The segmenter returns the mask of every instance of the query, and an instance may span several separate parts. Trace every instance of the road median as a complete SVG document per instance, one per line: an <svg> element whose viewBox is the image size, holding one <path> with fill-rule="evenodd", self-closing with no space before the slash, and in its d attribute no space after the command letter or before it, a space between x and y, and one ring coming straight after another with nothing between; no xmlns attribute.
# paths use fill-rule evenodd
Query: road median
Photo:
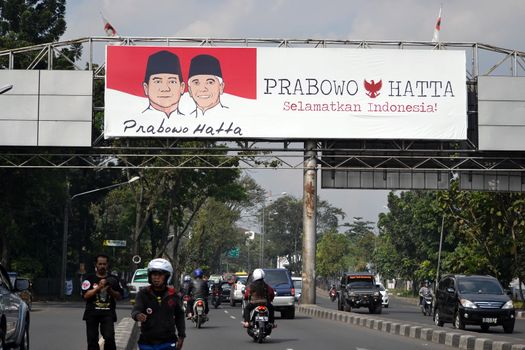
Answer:
<svg viewBox="0 0 525 350"><path fill-rule="evenodd" d="M440 327L432 327L434 326L423 327L419 325L392 320L383 319L377 316L367 315L328 309L315 305L302 304L296 306L296 311L312 317L331 320L350 324L396 335L425 340L430 342L467 350L525 350L525 344L521 344L503 341L497 341L464 333L457 330L448 331Z"/></svg>

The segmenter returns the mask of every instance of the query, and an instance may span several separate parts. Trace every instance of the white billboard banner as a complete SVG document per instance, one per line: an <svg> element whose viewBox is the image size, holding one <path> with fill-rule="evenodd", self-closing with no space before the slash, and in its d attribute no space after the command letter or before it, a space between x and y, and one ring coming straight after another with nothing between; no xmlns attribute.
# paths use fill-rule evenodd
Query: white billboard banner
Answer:
<svg viewBox="0 0 525 350"><path fill-rule="evenodd" d="M345 48L244 48L132 47L110 46L106 49L105 137L176 137L238 139L396 139L457 140L466 139L467 130L465 56L464 51L351 49Z"/></svg>
<svg viewBox="0 0 525 350"><path fill-rule="evenodd" d="M0 70L0 86L12 87L0 94L0 146L91 147L93 84L93 73L88 71L30 70Z"/></svg>

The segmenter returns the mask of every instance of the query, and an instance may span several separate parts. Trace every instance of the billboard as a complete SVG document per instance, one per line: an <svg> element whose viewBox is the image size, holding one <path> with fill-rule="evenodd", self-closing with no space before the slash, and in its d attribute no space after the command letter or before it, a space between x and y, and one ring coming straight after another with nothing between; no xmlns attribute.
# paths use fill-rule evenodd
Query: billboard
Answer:
<svg viewBox="0 0 525 350"><path fill-rule="evenodd" d="M92 99L93 73L89 71L13 70L0 70L0 141L0 146L14 146L91 147L92 118ZM1 88L6 86L12 87L7 90Z"/></svg>
<svg viewBox="0 0 525 350"><path fill-rule="evenodd" d="M490 76L478 76L478 112L479 150L498 151L521 151L525 150L525 140L523 136L525 132L525 77Z"/></svg>
<svg viewBox="0 0 525 350"><path fill-rule="evenodd" d="M465 57L464 51L391 50L334 48L224 48L202 47L140 47L106 46L105 137L170 137L239 139L394 139L457 140L466 139L467 132Z"/></svg>

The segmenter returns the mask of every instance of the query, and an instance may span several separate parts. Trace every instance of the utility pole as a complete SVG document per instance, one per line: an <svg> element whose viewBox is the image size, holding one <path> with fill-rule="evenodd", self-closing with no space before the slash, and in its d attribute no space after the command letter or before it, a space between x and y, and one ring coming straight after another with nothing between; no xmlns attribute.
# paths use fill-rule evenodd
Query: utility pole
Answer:
<svg viewBox="0 0 525 350"><path fill-rule="evenodd" d="M315 304L316 300L315 285L315 264L316 242L316 236L317 178L316 168L317 164L316 153L316 143L313 141L307 141L305 144L305 159L304 163L305 167L303 177L303 230L304 234L303 245L303 262L302 274L303 286L301 298L304 304Z"/></svg>

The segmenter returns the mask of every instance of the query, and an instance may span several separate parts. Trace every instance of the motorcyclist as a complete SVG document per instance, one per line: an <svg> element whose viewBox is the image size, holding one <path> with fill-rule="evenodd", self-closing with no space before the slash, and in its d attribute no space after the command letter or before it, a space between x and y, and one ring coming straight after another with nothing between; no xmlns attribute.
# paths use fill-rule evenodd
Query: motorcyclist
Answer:
<svg viewBox="0 0 525 350"><path fill-rule="evenodd" d="M186 317L191 311L191 306L192 304L193 306L193 302L191 294L192 290L192 280L190 275L185 275L183 278L183 282L179 292L181 297L181 300L183 300L185 296L188 296L189 298L186 305L190 305L190 307L187 308L186 313Z"/></svg>
<svg viewBox="0 0 525 350"><path fill-rule="evenodd" d="M432 295L432 292L428 285L428 282L426 281L421 283L421 286L419 290L419 305L422 306L423 304L423 298L427 295Z"/></svg>
<svg viewBox="0 0 525 350"><path fill-rule="evenodd" d="M182 348L185 336L185 321L183 312L175 288L169 285L170 280L173 273L172 265L165 259L158 258L151 261L147 266L149 286L140 290L137 295L135 304L131 313L132 318L141 323L138 344L138 349L174 349L181 350Z"/></svg>
<svg viewBox="0 0 525 350"><path fill-rule="evenodd" d="M204 300L205 308L205 314L206 318L209 311L208 301L209 291L209 287L207 282L203 278L203 272L200 268L194 269L194 278L192 284L191 291L191 295L195 301L197 298L201 298Z"/></svg>
<svg viewBox="0 0 525 350"><path fill-rule="evenodd" d="M330 289L329 290L329 295L332 300L333 301L337 293L336 285L334 284L332 284Z"/></svg>
<svg viewBox="0 0 525 350"><path fill-rule="evenodd" d="M247 328L249 327L250 315L251 311L257 306L265 304L269 312L269 323L275 328L274 318L275 318L273 305L270 303L273 301L275 294L273 288L264 281L265 273L262 269L259 268L254 270L252 275L253 277L252 281L245 291L244 299L246 300L243 316L243 327Z"/></svg>
<svg viewBox="0 0 525 350"><path fill-rule="evenodd" d="M214 283L213 282L211 289L212 287L213 295L217 297L220 304L220 300L222 293L222 285L221 281L219 281Z"/></svg>
<svg viewBox="0 0 525 350"><path fill-rule="evenodd" d="M183 278L183 282L180 291L182 295L188 295L191 287L191 281L192 283L191 276L189 275L185 275Z"/></svg>

